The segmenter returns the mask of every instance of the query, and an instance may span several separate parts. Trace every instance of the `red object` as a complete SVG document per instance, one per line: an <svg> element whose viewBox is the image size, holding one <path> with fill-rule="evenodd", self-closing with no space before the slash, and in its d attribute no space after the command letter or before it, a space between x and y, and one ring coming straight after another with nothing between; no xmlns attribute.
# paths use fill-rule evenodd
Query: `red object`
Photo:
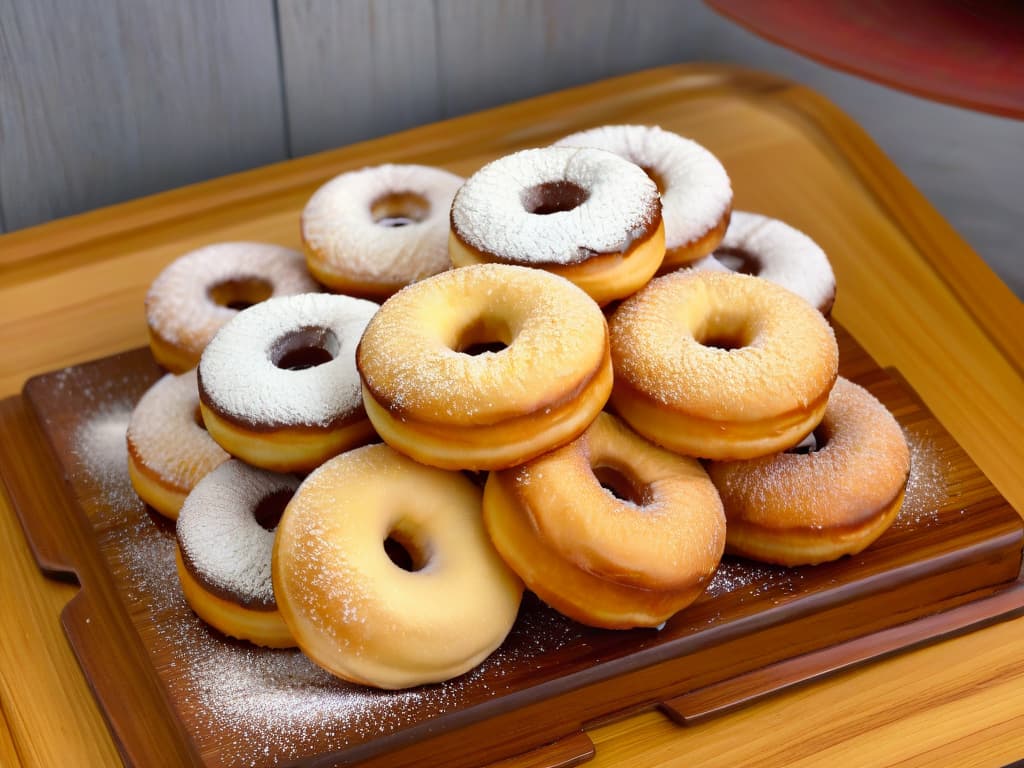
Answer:
<svg viewBox="0 0 1024 768"><path fill-rule="evenodd" d="M934 100L1019 119L1024 118L1024 2L985 0L718 0L706 0L713 9L760 36L836 68Z"/></svg>

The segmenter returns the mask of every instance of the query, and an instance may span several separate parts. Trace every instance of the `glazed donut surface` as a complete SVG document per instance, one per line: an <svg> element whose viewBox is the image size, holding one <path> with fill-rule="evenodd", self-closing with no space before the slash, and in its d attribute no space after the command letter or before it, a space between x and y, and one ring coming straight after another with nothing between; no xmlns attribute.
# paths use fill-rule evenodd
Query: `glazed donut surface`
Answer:
<svg viewBox="0 0 1024 768"><path fill-rule="evenodd" d="M694 261L712 252L722 239L730 220L732 193L730 180L722 164L712 153L696 142L655 126L629 125L609 125L574 133L556 142L554 146L591 147L612 152L641 167L656 183L660 192L665 229L665 256L661 271L669 271Z"/></svg>
<svg viewBox="0 0 1024 768"><path fill-rule="evenodd" d="M835 277L828 259L821 247L805 234L781 221L757 214L734 211L724 238L715 253L693 264L694 270L735 271L753 275L785 287L803 298L828 316L835 298L836 286Z"/></svg>
<svg viewBox="0 0 1024 768"><path fill-rule="evenodd" d="M382 688L395 689L450 679L475 667L500 645L515 622L523 585L501 560L488 540L480 515L482 491L462 474L426 467L380 444L349 451L327 462L307 478L287 508L279 526L273 559L274 588L280 608L301 649L316 663L343 679ZM408 569L397 564L385 551L386 540L397 541L409 556Z"/></svg>
<svg viewBox="0 0 1024 768"><path fill-rule="evenodd" d="M639 167L611 153L587 148L552 147L520 151L493 161L471 176L458 192L452 205L449 253L455 267L494 262L542 268L571 280L601 304L632 294L648 281L661 265L664 254L664 228L661 215L661 205L656 186Z"/></svg>
<svg viewBox="0 0 1024 768"><path fill-rule="evenodd" d="M141 398L132 413L126 435L129 476L133 487L144 502L166 517L176 519L186 496L203 477L230 457L201 426L196 370L179 375L167 374L157 381Z"/></svg>
<svg viewBox="0 0 1024 768"><path fill-rule="evenodd" d="M819 449L809 453L785 453L744 461L709 464L708 471L722 498L728 521L727 551L750 558L788 566L815 564L862 551L889 527L900 510L910 469L909 450L901 428L886 408L865 389L840 377L832 390L822 422L814 433Z"/></svg>
<svg viewBox="0 0 1024 768"><path fill-rule="evenodd" d="M520 463L577 437L604 406L612 385L606 321L597 305L568 281L545 272L514 266L490 264L454 269L410 286L387 301L369 324L356 353L366 410L379 435L396 449L424 463L451 469L498 469ZM495 343L503 349L473 354L475 344Z"/></svg>
<svg viewBox="0 0 1024 768"><path fill-rule="evenodd" d="M610 320L611 346L616 381L611 401L617 413L641 434L677 453L720 460L747 458L777 452L795 445L820 422L838 369L838 349L833 331L819 312L790 291L758 278L738 274L684 271L658 278L619 307Z"/></svg>
<svg viewBox="0 0 1024 768"><path fill-rule="evenodd" d="M269 300L240 313L218 333L204 352L198 370L199 390L203 419L212 437L233 455L253 465L276 471L306 471L347 448L366 442L373 434L363 409L358 375L355 366L355 350L361 334L379 305L351 297L326 294L307 294Z"/></svg>
<svg viewBox="0 0 1024 768"><path fill-rule="evenodd" d="M205 621L225 634L268 647L289 647L295 644L277 608L272 586L271 567L274 533L278 518L299 484L296 477L276 474L253 468L237 460L229 460L219 466L200 481L185 501L176 524L178 572L185 596L194 611Z"/></svg>
<svg viewBox="0 0 1024 768"><path fill-rule="evenodd" d="M203 350L218 330L242 308L272 297L314 292L321 289L308 273L302 253L278 245L250 242L231 242L209 245L183 255L163 270L152 284L145 299L150 347L158 363L172 372L180 373L195 367Z"/></svg>
<svg viewBox="0 0 1024 768"><path fill-rule="evenodd" d="M484 521L499 553L533 592L565 615L589 625L613 629L659 625L698 597L719 564L725 544L725 520L718 495L701 465L694 459L676 455L649 443L612 416L603 412L578 440L519 467L489 474L484 497ZM602 487L602 483L616 489L616 495Z"/></svg>
<svg viewBox="0 0 1024 768"><path fill-rule="evenodd" d="M335 291L376 300L384 300L404 286L449 268L448 247L449 214L453 197L465 179L441 169L427 166L386 164L341 174L318 189L306 205L302 215L301 229L309 268L319 281Z"/></svg>

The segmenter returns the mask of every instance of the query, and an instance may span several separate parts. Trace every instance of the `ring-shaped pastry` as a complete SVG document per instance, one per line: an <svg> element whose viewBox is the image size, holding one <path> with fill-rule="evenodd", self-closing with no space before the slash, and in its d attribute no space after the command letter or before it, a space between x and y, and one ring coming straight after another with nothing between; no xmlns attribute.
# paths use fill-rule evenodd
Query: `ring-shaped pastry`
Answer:
<svg viewBox="0 0 1024 768"><path fill-rule="evenodd" d="M865 389L840 377L831 392L822 422L814 431L817 449L807 453L789 452L738 462L709 463L708 472L719 491L727 516L727 550L731 553L766 562L790 566L821 563L864 550L890 526L900 510L910 470L909 450L901 427L883 405Z"/></svg>
<svg viewBox="0 0 1024 768"><path fill-rule="evenodd" d="M467 476L421 465L381 444L352 450L327 462L306 479L287 508L279 526L273 556L274 589L281 612L303 652L323 668L344 679L390 690L451 679L475 667L500 645L516 620L523 586L490 544L481 517L481 491ZM388 553L388 541L408 558L403 563Z"/></svg>
<svg viewBox="0 0 1024 768"><path fill-rule="evenodd" d="M782 451L799 443L820 422L838 371L838 348L832 328L816 309L788 290L759 278L733 273L681 271L657 279L617 308L610 321L611 344L616 384L610 401L618 414L638 432L670 450L697 457L723 460L749 458Z"/></svg>
<svg viewBox="0 0 1024 768"><path fill-rule="evenodd" d="M471 176L457 194L452 205L449 253L455 267L492 262L541 268L571 280L601 305L637 292L659 270L664 254L664 229L657 187L639 167L609 152L585 148L549 147L522 151L494 160Z"/></svg>
<svg viewBox="0 0 1024 768"><path fill-rule="evenodd" d="M522 466L489 474L484 497L484 518L493 542L507 563L538 596L564 614L587 625L614 629L657 626L697 599L718 566L725 544L725 520L718 495L700 463L650 444L610 414L602 413L579 439Z"/></svg>
<svg viewBox="0 0 1024 768"><path fill-rule="evenodd" d="M582 433L608 400L612 381L606 322L599 307L569 281L540 270L495 264L455 269L414 284L388 300L369 324L356 352L366 411L379 435L390 445L421 462L449 469L497 469L513 466L569 441Z"/></svg>

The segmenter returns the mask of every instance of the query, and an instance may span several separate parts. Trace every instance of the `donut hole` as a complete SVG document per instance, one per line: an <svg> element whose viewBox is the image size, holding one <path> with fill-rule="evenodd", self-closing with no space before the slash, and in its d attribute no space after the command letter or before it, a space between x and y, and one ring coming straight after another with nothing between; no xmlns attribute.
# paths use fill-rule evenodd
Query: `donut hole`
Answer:
<svg viewBox="0 0 1024 768"><path fill-rule="evenodd" d="M287 334L275 341L271 348L271 360L275 366L281 369L297 371L315 367L330 362L338 355L340 344L335 334L330 329L322 327L304 327Z"/></svg>
<svg viewBox="0 0 1024 768"><path fill-rule="evenodd" d="M828 442L828 435L827 430L820 426L806 436L801 442L786 451L787 453L800 454L807 454L814 453L823 449Z"/></svg>
<svg viewBox="0 0 1024 768"><path fill-rule="evenodd" d="M628 502L642 507L648 500L647 486L640 483L628 472L618 467L607 464L599 464L592 467L592 471L602 488L617 500Z"/></svg>
<svg viewBox="0 0 1024 768"><path fill-rule="evenodd" d="M241 310L262 302L271 297L274 289L269 282L261 278L241 278L224 280L213 285L208 288L208 295L214 303L230 309Z"/></svg>
<svg viewBox="0 0 1024 768"><path fill-rule="evenodd" d="M452 348L455 352L472 356L477 356L487 353L497 353L507 348L511 340L512 335L507 323L496 318L484 317L478 317L458 333Z"/></svg>
<svg viewBox="0 0 1024 768"><path fill-rule="evenodd" d="M539 215L545 215L573 210L586 201L589 195L585 189L570 181L556 181L543 183L526 189L522 194L522 204L527 212Z"/></svg>
<svg viewBox="0 0 1024 768"><path fill-rule="evenodd" d="M694 333L695 340L705 347L727 351L740 350L750 345L751 339L750 329L746 321L741 317L721 315L716 317L714 323L706 323Z"/></svg>
<svg viewBox="0 0 1024 768"><path fill-rule="evenodd" d="M663 178L653 167L641 166L641 168L646 174L655 184L658 190L659 194L664 194L666 188L666 184Z"/></svg>
<svg viewBox="0 0 1024 768"><path fill-rule="evenodd" d="M421 195L410 192L395 192L384 195L373 202L370 207L372 219L379 226L391 228L403 227L422 222L429 216L430 210L429 201Z"/></svg>
<svg viewBox="0 0 1024 768"><path fill-rule="evenodd" d="M278 525L287 505L293 496L293 490L283 488L275 491L260 500L253 511L254 518L261 527L269 531L274 531Z"/></svg>
<svg viewBox="0 0 1024 768"><path fill-rule="evenodd" d="M744 249L726 247L717 249L713 255L718 262L732 272L756 276L762 272L762 265L759 259L752 253Z"/></svg>
<svg viewBox="0 0 1024 768"><path fill-rule="evenodd" d="M403 529L397 528L390 532L383 542L384 552L393 564L406 572L417 572L424 568L429 560L429 552L418 537Z"/></svg>

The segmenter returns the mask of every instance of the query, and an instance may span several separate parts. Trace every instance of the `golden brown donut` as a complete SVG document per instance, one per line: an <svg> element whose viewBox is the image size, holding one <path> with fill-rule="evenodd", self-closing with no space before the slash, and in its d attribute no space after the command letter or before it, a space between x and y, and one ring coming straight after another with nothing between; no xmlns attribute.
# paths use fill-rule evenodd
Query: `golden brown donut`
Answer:
<svg viewBox="0 0 1024 768"><path fill-rule="evenodd" d="M699 597L720 562L725 542L725 522L719 497L700 463L650 444L610 414L602 413L579 439L520 467L489 474L484 497L484 518L490 535L501 556L536 594L565 615L588 625L613 629L657 626ZM615 496L601 484L615 489Z"/></svg>
<svg viewBox="0 0 1024 768"><path fill-rule="evenodd" d="M669 449L686 455L722 460L750 458L777 452L795 445L820 422L837 373L838 350L833 331L821 314L800 297L770 282L738 273L677 272L657 279L617 308L609 323L616 384L610 401L619 415L644 436Z"/></svg>
<svg viewBox="0 0 1024 768"><path fill-rule="evenodd" d="M166 374L145 393L132 412L127 432L128 471L132 486L143 501L167 518L176 519L186 496L203 477L230 457L202 427L195 369L180 375Z"/></svg>
<svg viewBox="0 0 1024 768"><path fill-rule="evenodd" d="M197 374L203 420L210 434L226 451L250 464L277 472L310 471L329 457L373 439L373 431L363 409L359 380L355 367L355 347L369 319L378 308L375 303L351 297L327 294L309 294L271 299L242 312L220 330L204 351Z"/></svg>
<svg viewBox="0 0 1024 768"><path fill-rule="evenodd" d="M581 131L559 140L555 146L592 147L612 152L641 167L657 185L660 193L665 230L665 255L660 272L668 272L689 264L709 254L718 246L729 225L733 194L729 178L723 166L711 152L696 142L655 126L631 125L610 125Z"/></svg>
<svg viewBox="0 0 1024 768"><path fill-rule="evenodd" d="M832 390L822 422L814 432L818 450L808 453L784 453L738 462L712 462L707 469L722 498L727 518L727 551L757 560L789 566L820 563L863 551L889 527L900 510L910 469L909 449L900 426L884 406L865 389L840 377Z"/></svg>
<svg viewBox="0 0 1024 768"><path fill-rule="evenodd" d="M516 620L523 585L505 565L489 541L481 519L481 491L468 477L419 464L380 443L350 451L325 463L305 480L281 519L273 554L273 583L280 610L303 652L319 665L346 680L393 690L450 679L475 667L500 645ZM408 560L402 564L385 549L389 543L399 547Z"/></svg>
<svg viewBox="0 0 1024 768"><path fill-rule="evenodd" d="M356 354L366 411L379 435L393 447L421 462L449 469L498 469L516 465L578 437L603 407L613 384L606 323L598 306L569 281L540 270L491 263L452 270L410 286L387 301L367 327ZM479 345L503 346L499 351L480 351Z"/></svg>
<svg viewBox="0 0 1024 768"><path fill-rule="evenodd" d="M197 366L203 350L219 329L242 309L272 297L320 291L320 287L308 273L302 253L277 245L252 242L229 242L208 245L181 256L164 269L152 283L145 300L148 333L151 351L159 364L172 372L181 373Z"/></svg>
<svg viewBox="0 0 1024 768"><path fill-rule="evenodd" d="M455 197L451 211L450 257L455 267L494 262L542 268L571 280L601 305L634 293L654 275L663 262L665 234L657 188L638 166L603 150L550 147L521 151L494 161L470 177Z"/></svg>
<svg viewBox="0 0 1024 768"><path fill-rule="evenodd" d="M276 474L253 468L237 460L228 460L204 477L186 499L176 523L177 569L186 599L198 616L224 634L268 647L293 647L295 643L277 607L273 592L271 566L274 532L281 514L299 484L296 477Z"/></svg>

